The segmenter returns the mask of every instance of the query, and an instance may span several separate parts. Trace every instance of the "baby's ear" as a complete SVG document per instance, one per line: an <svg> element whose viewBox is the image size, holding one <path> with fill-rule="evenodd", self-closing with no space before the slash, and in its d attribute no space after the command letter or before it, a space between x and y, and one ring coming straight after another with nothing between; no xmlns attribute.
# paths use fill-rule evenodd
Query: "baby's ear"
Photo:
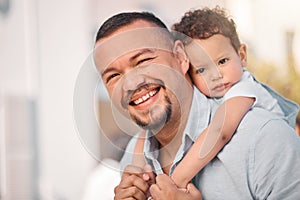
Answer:
<svg viewBox="0 0 300 200"><path fill-rule="evenodd" d="M174 45L173 52L175 56L176 56L179 61L180 65L181 64L182 71L185 75L186 74L189 68L189 59L185 51L185 49L184 45L180 40L176 40Z"/></svg>
<svg viewBox="0 0 300 200"><path fill-rule="evenodd" d="M245 67L247 66L247 46L245 44L241 44L241 45L238 52L240 58L242 62L242 66Z"/></svg>

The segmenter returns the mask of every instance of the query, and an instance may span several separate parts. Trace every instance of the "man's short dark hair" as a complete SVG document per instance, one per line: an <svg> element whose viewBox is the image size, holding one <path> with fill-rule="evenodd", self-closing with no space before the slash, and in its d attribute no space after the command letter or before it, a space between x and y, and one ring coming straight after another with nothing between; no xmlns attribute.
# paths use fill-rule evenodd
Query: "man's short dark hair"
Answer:
<svg viewBox="0 0 300 200"><path fill-rule="evenodd" d="M144 20L146 21L154 24L161 28L167 29L166 25L158 18L154 15L152 13L146 12L126 12L118 14L117 14L111 17L105 21L99 29L96 38L96 42L100 39L110 35L111 34L116 31L120 28L129 24L137 20Z"/></svg>

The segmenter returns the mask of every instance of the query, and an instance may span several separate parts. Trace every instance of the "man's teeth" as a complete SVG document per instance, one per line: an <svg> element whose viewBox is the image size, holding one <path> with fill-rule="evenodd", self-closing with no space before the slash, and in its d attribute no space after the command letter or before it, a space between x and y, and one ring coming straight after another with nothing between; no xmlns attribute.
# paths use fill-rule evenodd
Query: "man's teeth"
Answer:
<svg viewBox="0 0 300 200"><path fill-rule="evenodd" d="M135 104L137 105L147 100L151 97L155 95L157 92L158 91L155 90L151 91L143 96L134 101L134 105Z"/></svg>

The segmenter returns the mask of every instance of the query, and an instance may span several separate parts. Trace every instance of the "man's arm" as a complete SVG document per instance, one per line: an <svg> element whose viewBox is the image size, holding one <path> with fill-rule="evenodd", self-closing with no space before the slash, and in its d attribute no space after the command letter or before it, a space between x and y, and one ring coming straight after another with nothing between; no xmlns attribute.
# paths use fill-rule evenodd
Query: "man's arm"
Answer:
<svg viewBox="0 0 300 200"><path fill-rule="evenodd" d="M291 199L289 200L299 199L300 195L300 139L294 132L294 130L281 120L271 120L262 127L260 131L260 135L256 138L253 157L250 162L254 161L253 174L253 191L255 199Z"/></svg>

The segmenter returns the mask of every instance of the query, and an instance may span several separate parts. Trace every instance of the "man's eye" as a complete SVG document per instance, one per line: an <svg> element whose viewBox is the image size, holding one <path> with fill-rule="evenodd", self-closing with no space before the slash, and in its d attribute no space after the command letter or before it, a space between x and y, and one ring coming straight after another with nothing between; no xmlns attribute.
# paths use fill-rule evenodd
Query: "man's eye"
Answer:
<svg viewBox="0 0 300 200"><path fill-rule="evenodd" d="M228 58L224 58L220 60L219 59L218 65L221 65L226 63L229 59Z"/></svg>
<svg viewBox="0 0 300 200"><path fill-rule="evenodd" d="M204 73L206 69L204 68L198 68L197 70L196 68L196 73Z"/></svg>
<svg viewBox="0 0 300 200"><path fill-rule="evenodd" d="M106 82L107 83L113 79L114 78L120 75L119 73L114 73L116 74L112 74L107 77Z"/></svg>
<svg viewBox="0 0 300 200"><path fill-rule="evenodd" d="M140 60L136 63L136 65L140 65L142 63L146 62L150 60L152 60L157 57L147 57L149 58L145 58Z"/></svg>

